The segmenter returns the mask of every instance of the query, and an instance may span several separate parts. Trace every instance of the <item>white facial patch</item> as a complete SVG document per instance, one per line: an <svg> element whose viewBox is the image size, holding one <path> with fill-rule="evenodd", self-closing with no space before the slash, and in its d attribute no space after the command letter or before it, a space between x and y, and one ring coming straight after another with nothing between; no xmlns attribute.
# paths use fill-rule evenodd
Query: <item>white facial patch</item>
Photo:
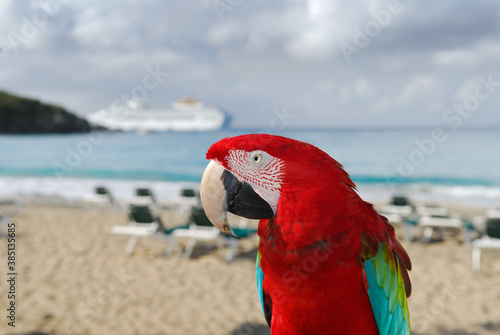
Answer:
<svg viewBox="0 0 500 335"><path fill-rule="evenodd" d="M272 156L265 152L260 150L249 152L242 150L229 151L229 156L227 162L229 168L233 174L237 177L240 182L246 182L252 185L255 192L268 203L275 214L277 209L284 172L283 171L284 162L280 159Z"/></svg>

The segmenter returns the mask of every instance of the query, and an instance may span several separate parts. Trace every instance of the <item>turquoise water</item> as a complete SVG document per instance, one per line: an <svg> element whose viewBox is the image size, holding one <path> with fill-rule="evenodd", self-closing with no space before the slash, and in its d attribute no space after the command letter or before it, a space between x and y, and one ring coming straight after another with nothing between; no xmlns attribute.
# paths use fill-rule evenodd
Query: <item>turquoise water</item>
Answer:
<svg viewBox="0 0 500 335"><path fill-rule="evenodd" d="M424 190L428 193L444 190L457 194L467 194L471 197L485 197L495 202L500 191L500 130L446 130L436 133L434 129L422 130L285 130L276 134L308 142L321 148L342 164L362 191L372 194L397 190ZM0 179L17 180L35 178L88 181L93 180L122 180L174 182L198 182L206 165L205 152L211 144L222 138L246 133L260 132L256 130L227 130L197 133L152 133L145 135L133 133L101 133L62 135L0 135ZM4 192L8 193L9 186L4 182Z"/></svg>

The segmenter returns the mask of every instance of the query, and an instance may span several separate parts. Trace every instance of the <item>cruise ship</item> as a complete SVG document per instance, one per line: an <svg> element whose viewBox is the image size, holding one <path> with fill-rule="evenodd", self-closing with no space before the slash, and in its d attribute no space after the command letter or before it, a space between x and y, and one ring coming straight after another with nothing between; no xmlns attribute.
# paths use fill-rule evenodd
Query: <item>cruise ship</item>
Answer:
<svg viewBox="0 0 500 335"><path fill-rule="evenodd" d="M153 107L146 104L142 101L133 100L129 101L125 104L112 106L98 111L87 116L87 120L92 124L105 127L111 130L134 131L145 133L152 131L207 131L221 129L228 121L228 116L222 111L216 107L206 105L192 97L186 97L175 102L169 106L165 107Z"/></svg>

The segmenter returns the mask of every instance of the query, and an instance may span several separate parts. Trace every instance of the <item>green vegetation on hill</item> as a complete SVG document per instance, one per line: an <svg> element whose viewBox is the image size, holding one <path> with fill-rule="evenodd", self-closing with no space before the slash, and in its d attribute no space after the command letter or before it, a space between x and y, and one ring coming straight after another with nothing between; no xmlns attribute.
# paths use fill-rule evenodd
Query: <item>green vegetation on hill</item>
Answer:
<svg viewBox="0 0 500 335"><path fill-rule="evenodd" d="M91 125L85 120L67 111L61 107L42 103L37 100L17 96L1 91L0 92L0 133L64 133L87 132L93 129Z"/></svg>

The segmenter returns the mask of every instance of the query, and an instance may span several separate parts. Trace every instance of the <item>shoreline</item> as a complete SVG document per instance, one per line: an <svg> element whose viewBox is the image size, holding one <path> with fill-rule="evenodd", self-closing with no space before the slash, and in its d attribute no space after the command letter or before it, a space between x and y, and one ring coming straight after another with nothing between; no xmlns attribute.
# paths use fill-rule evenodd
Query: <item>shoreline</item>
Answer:
<svg viewBox="0 0 500 335"><path fill-rule="evenodd" d="M150 188L159 200L167 202L178 198L181 188L199 189L199 182L189 181L143 180L127 179L84 178L30 177L0 176L0 200L7 198L19 199L27 203L59 202L74 206L84 203L86 199L92 195L96 186L106 186L118 202L126 202L133 198L135 188ZM454 207L464 206L485 207L498 207L500 203L500 186L461 185L411 184L392 185L386 184L357 184L358 193L364 200L375 204L387 202L393 194L405 194L413 203L424 204L436 203Z"/></svg>

